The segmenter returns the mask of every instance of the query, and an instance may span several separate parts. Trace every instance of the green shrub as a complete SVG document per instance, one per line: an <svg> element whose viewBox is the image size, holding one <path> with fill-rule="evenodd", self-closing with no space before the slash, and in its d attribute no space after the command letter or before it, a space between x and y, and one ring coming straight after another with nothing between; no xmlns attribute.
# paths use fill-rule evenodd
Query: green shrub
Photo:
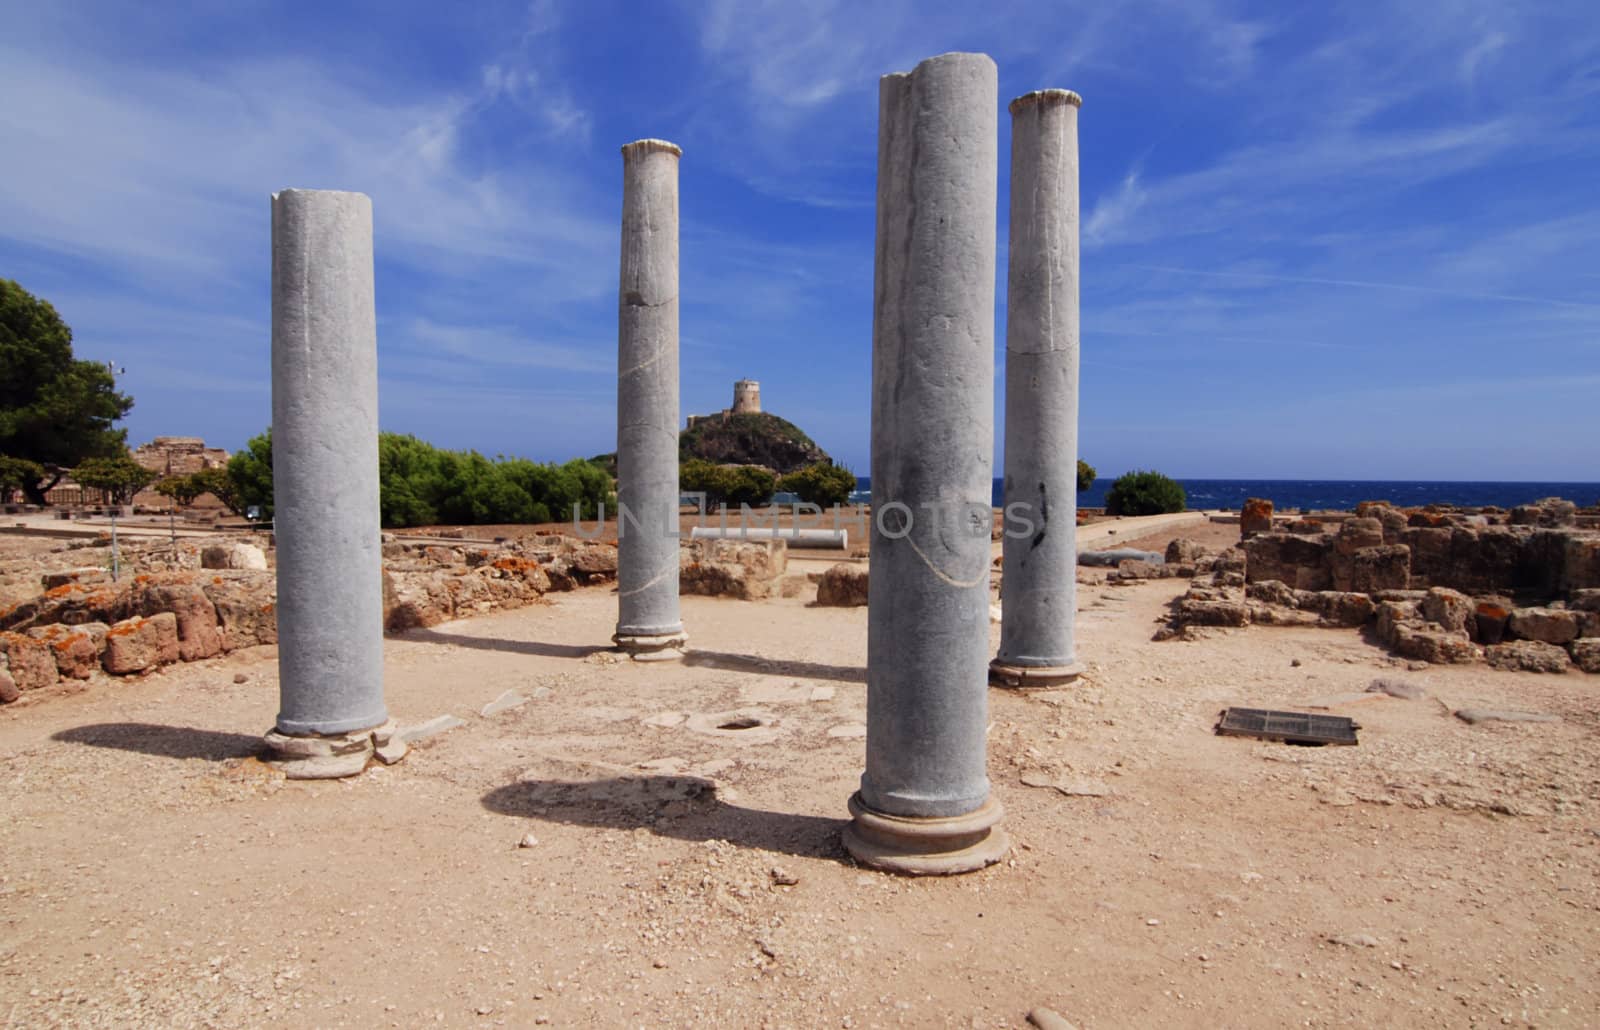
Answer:
<svg viewBox="0 0 1600 1030"><path fill-rule="evenodd" d="M113 503L120 505L130 504L134 495L158 478L158 473L139 464L129 455L125 453L119 456L90 458L83 461L73 470L73 477L81 485L102 491L111 498Z"/></svg>
<svg viewBox="0 0 1600 1030"><path fill-rule="evenodd" d="M250 439L245 448L232 455L227 466L227 477L232 496L217 495L236 515L243 515L252 506L260 507L262 519L270 520L273 516L274 493L273 478L273 456L270 426L264 433Z"/></svg>
<svg viewBox="0 0 1600 1030"><path fill-rule="evenodd" d="M1108 514L1138 516L1184 511L1186 507L1186 495L1181 485L1167 476L1155 471L1135 471L1124 474L1115 481L1107 494L1106 509Z"/></svg>
<svg viewBox="0 0 1600 1030"><path fill-rule="evenodd" d="M1097 477L1097 473L1094 467L1081 459L1077 459L1077 483L1076 488L1079 493L1089 490Z"/></svg>
<svg viewBox="0 0 1600 1030"><path fill-rule="evenodd" d="M698 459L680 462L680 490L691 493L705 493L708 509L722 506L735 507L742 504L755 506L767 503L776 488L777 478L771 471L759 466L743 465L722 465Z"/></svg>
<svg viewBox="0 0 1600 1030"><path fill-rule="evenodd" d="M856 476L847 468L828 461L817 463L779 478L776 485L778 490L795 494L803 502L816 505L825 509L846 503L857 485Z"/></svg>
<svg viewBox="0 0 1600 1030"><path fill-rule="evenodd" d="M411 435L382 432L378 441L380 524L389 529L448 523L459 524L537 523L571 520L575 504L582 519L596 517L600 504L615 509L613 481L602 466L587 460L574 460L558 466L514 458L489 459L474 451L459 452L440 449ZM273 488L270 428L231 459L223 482L207 488L237 512L259 503L269 515Z"/></svg>

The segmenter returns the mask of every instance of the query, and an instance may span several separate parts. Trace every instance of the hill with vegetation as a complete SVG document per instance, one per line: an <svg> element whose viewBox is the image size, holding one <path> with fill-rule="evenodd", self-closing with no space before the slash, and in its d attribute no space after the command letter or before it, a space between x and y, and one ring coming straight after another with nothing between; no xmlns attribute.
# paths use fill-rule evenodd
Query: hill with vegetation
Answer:
<svg viewBox="0 0 1600 1030"><path fill-rule="evenodd" d="M761 465L781 475L830 460L827 454L799 428L790 422L773 414L763 412L710 417L679 433L680 461L700 460L718 464Z"/></svg>

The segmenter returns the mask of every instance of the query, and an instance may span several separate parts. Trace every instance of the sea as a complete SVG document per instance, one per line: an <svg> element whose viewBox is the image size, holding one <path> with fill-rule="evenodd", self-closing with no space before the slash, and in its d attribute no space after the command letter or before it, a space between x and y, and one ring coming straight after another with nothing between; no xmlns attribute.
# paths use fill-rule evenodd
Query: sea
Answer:
<svg viewBox="0 0 1600 1030"><path fill-rule="evenodd" d="M1248 497L1271 499L1277 509L1326 510L1349 510L1365 500L1386 500L1403 507L1418 507L1433 504L1511 507L1549 497L1561 497L1582 506L1600 504L1600 482L1516 482L1385 480L1373 481L1332 480L1180 479L1191 509L1239 509ZM1078 506L1088 508L1103 507L1114 477L1100 477L1088 491L1078 494ZM853 503L870 502L870 477L858 477ZM992 505L1003 506L1003 479L993 480Z"/></svg>

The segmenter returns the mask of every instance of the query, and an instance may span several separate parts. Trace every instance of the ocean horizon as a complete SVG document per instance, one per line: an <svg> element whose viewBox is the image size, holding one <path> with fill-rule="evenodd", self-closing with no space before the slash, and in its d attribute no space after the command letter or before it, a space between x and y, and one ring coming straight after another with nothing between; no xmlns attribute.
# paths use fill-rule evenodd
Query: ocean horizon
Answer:
<svg viewBox="0 0 1600 1030"><path fill-rule="evenodd" d="M1178 478L1186 493L1190 509L1239 509L1249 497L1269 498L1278 509L1326 510L1350 510L1364 500L1386 500L1404 508L1434 504L1511 507L1549 497L1561 497L1582 506L1600 504L1600 482L1516 482L1492 481L1229 479ZM1078 507L1104 507L1106 494L1116 477L1101 477L1077 498ZM857 477L857 491L851 500L860 502L870 500L870 477ZM1003 479L993 480L992 504L1003 506Z"/></svg>

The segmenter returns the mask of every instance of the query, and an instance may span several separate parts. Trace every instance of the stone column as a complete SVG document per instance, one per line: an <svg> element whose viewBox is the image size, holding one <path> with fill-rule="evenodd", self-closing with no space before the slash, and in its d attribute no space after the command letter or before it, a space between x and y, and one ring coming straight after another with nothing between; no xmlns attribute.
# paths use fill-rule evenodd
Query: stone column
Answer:
<svg viewBox="0 0 1600 1030"><path fill-rule="evenodd" d="M383 695L383 595L379 509L376 345L371 202L363 193L288 189L272 197L272 426L280 696L280 712L267 740L292 778L319 778L358 774L378 747L387 761L398 759L405 749L388 718Z"/></svg>
<svg viewBox="0 0 1600 1030"><path fill-rule="evenodd" d="M623 146L624 179L619 304L617 450L619 517L618 593L619 615L614 641L638 660L680 658L687 640L680 617L678 516L679 298L678 169L682 149L667 141L644 139Z"/></svg>
<svg viewBox="0 0 1600 1030"><path fill-rule="evenodd" d="M868 626L868 719L865 774L849 806L853 819L842 835L848 851L865 864L909 874L955 874L997 862L1009 846L986 776L986 749L993 419L995 224L997 157L997 71L992 59L980 54L944 54L881 80L874 312L871 475L873 498Z"/></svg>
<svg viewBox="0 0 1600 1030"><path fill-rule="evenodd" d="M1003 550L1001 644L990 669L991 682L1006 686L1047 686L1075 680L1082 672L1074 651L1076 563L1076 486L1079 371L1079 177L1076 116L1082 98L1069 90L1054 89L1028 93L1011 102L1012 125L1004 451L1005 532Z"/></svg>

